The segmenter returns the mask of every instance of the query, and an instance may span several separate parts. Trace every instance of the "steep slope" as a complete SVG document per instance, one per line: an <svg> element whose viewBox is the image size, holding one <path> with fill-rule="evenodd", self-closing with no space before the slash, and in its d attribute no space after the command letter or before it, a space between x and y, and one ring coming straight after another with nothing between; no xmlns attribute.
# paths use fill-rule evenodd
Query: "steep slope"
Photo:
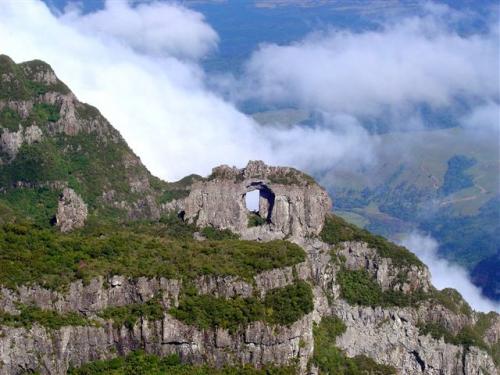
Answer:
<svg viewBox="0 0 500 375"><path fill-rule="evenodd" d="M291 168L269 166L254 160L242 169L219 165L207 179L192 175L170 185L151 176L115 130L95 110L89 121L77 113L79 108L90 108L78 102L45 64L34 62L17 65L3 56L1 97L2 123L2 206L0 230L0 373L83 374L136 374L138 370L151 373L248 374L497 374L500 361L500 319L498 314L475 313L455 290L436 291L431 285L427 267L411 252L349 224L330 213L332 203L325 190L306 174ZM253 190L260 192L259 210L251 213L245 205L245 194ZM50 227L50 219L55 216L57 227Z"/></svg>
<svg viewBox="0 0 500 375"><path fill-rule="evenodd" d="M80 102L58 78L47 63L36 60L16 65L9 57L2 55L0 61L0 182L2 189L0 204L4 215L29 217L39 224L47 226L55 218L59 197L65 188L72 189L88 208L89 221L115 221L130 218L160 218L159 204L168 185L152 176L118 133L95 107Z"/></svg>

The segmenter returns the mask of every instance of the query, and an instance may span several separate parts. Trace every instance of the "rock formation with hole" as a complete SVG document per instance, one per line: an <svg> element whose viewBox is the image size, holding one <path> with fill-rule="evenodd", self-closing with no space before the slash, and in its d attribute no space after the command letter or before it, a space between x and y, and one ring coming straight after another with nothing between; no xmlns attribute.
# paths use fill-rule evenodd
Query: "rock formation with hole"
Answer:
<svg viewBox="0 0 500 375"><path fill-rule="evenodd" d="M185 219L201 227L212 226L219 229L229 229L239 234L246 239L259 239L264 240L288 238L300 238L319 234L323 226L325 216L332 209L332 203L326 191L307 175L293 168L268 166L261 161L250 161L246 167L241 169L224 165L214 168L212 174L205 180L195 182L192 186L189 196L179 203L178 207ZM245 205L245 195L252 190L259 190L260 194L259 203L259 212L252 214ZM251 215L258 215L256 222L252 224Z"/></svg>

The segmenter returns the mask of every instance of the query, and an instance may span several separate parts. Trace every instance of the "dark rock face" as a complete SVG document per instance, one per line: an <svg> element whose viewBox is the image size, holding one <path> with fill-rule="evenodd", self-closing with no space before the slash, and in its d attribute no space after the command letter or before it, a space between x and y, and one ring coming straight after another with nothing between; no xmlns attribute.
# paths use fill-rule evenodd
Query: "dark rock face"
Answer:
<svg viewBox="0 0 500 375"><path fill-rule="evenodd" d="M201 227L211 226L221 229L229 229L239 234L246 239L259 239L268 240L288 237L299 238L319 234L323 226L325 216L332 209L332 203L324 189L308 176L292 168L267 166L261 161L250 161L246 168L240 169L222 166L213 169L213 173L207 180L195 182L192 186L189 196L182 201L178 203L178 209L184 212L185 219ZM251 214L245 204L245 195L252 190L258 190L260 194L259 203L259 211ZM253 215L258 215L259 225L249 226L249 218Z"/></svg>

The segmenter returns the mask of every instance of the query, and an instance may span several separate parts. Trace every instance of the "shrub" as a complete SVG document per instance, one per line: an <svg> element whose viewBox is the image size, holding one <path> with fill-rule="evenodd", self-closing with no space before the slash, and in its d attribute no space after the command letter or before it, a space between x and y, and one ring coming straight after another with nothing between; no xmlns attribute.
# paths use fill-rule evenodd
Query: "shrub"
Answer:
<svg viewBox="0 0 500 375"><path fill-rule="evenodd" d="M163 307L158 298L154 298L144 303L139 303L116 307L111 307L104 310L97 315L104 319L113 320L114 327L120 327L125 326L131 330L138 320L142 317L152 321L163 319L164 313Z"/></svg>
<svg viewBox="0 0 500 375"><path fill-rule="evenodd" d="M17 231L16 226L8 225L0 226L0 285L13 288L19 285L36 283L48 288L62 289L71 282L81 279L87 281L94 277L101 275L105 276L118 274L130 277L162 277L174 279L193 279L203 275L237 276L250 281L258 273L275 268L292 266L305 260L305 251L296 245L285 241L258 242L234 240L204 241L200 242L192 239L177 239L177 233L170 235L168 225L160 224L139 224L121 227L100 227L93 232L85 231L64 234L48 229L43 229L29 224L23 225L24 231Z"/></svg>
<svg viewBox="0 0 500 375"><path fill-rule="evenodd" d="M187 324L196 326L201 329L206 329L218 327L224 328L234 332L252 322L260 320L272 324L289 325L300 319L303 315L312 311L313 307L312 289L304 280L282 288L277 288L269 291L263 301L255 297L244 298L236 297L227 299L219 298L209 295L198 295L193 291L186 291L181 299L178 307L170 309L170 314Z"/></svg>
<svg viewBox="0 0 500 375"><path fill-rule="evenodd" d="M267 320L272 323L284 325L290 325L298 320L304 315L310 313L314 307L312 289L308 283L304 281L300 281L288 286L271 290L265 296L264 304L266 308Z"/></svg>
<svg viewBox="0 0 500 375"><path fill-rule="evenodd" d="M414 304L429 297L421 291L415 291L410 294L406 294L400 291L391 290L391 289L383 291L381 287L371 275L365 269L359 270L348 270L342 267L337 274L337 281L340 287L341 297L351 304L370 306L400 306L402 307Z"/></svg>
<svg viewBox="0 0 500 375"><path fill-rule="evenodd" d="M68 375L102 375L106 374L119 375L288 375L296 373L297 369L291 366L287 367L274 367L264 366L261 370L250 366L226 366L222 368L216 368L205 365L200 366L181 364L180 357L176 354L170 355L162 358L155 355L146 354L142 351L136 351L129 354L125 357L120 357L109 360L96 361L68 371Z"/></svg>
<svg viewBox="0 0 500 375"><path fill-rule="evenodd" d="M206 227L202 229L201 233L206 239L211 240L219 240L238 239L240 235L234 234L231 230L227 229L222 230L214 228L215 227Z"/></svg>
<svg viewBox="0 0 500 375"><path fill-rule="evenodd" d="M21 123L21 119L18 113L15 111L7 107L4 107L0 112L0 128L5 128L10 130L11 131L18 131L19 129L19 124Z"/></svg>
<svg viewBox="0 0 500 375"><path fill-rule="evenodd" d="M84 326L92 323L84 317L76 313L72 312L61 314L51 310L44 310L34 306L19 305L16 307L20 310L20 314L17 315L0 312L0 326L4 325L8 326L29 328L36 323L50 329L58 329L64 326Z"/></svg>
<svg viewBox="0 0 500 375"><path fill-rule="evenodd" d="M258 213L253 212L248 214L248 227L254 227L261 226L267 223L266 219L262 218Z"/></svg>

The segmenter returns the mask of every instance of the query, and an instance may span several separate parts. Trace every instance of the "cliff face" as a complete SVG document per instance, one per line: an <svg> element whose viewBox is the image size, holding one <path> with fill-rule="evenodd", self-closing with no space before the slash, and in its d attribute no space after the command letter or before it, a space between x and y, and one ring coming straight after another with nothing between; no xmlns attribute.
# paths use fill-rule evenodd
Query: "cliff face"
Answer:
<svg viewBox="0 0 500 375"><path fill-rule="evenodd" d="M18 65L2 55L0 65L0 375L36 372L59 375L92 361L109 359L139 350L161 356L177 353L183 362L216 366L249 364L259 368L265 365L295 366L299 374L333 374L350 367L359 373L404 374L497 374L500 361L500 317L496 314L476 314L454 290L436 291L431 284L427 268L412 253L330 215L332 203L325 191L308 176L292 168L268 166L255 160L242 169L218 166L209 177L190 176L176 183L164 183L151 176L114 128L92 107L79 102L46 64L37 61ZM260 192L259 210L251 213L245 205L245 195L254 189ZM115 224L124 219L148 219L147 224ZM19 219L34 223L34 227L18 223Z"/></svg>
<svg viewBox="0 0 500 375"><path fill-rule="evenodd" d="M120 276L94 278L86 285L80 281L70 284L66 291L58 292L35 286L23 286L13 290L2 288L0 302L4 311L14 315L20 313L19 306L35 306L61 314L74 313L87 319L92 323L50 329L35 323L31 328L4 326L0 328L0 374L15 374L36 369L45 374L64 374L69 367L75 367L99 359L107 359L139 349L162 356L176 352L184 362L217 365L247 363L258 367L265 364L284 365L297 364L300 373L318 373L313 360L314 350L313 328L326 316L336 316L344 322L346 329L336 340L336 345L350 357L362 355L373 358L376 362L392 366L401 374L496 374L498 370L489 353L477 347L452 344L422 333L419 324L423 322L438 322L456 332L469 325L474 325L479 317L455 312L430 300L411 306L369 307L349 304L343 299L338 281L340 269L332 260L330 245L318 240L301 240L300 245L307 251L307 260L292 267L278 268L263 272L246 281L236 277L199 276L194 282L197 293L224 299L257 295L264 297L271 291L291 285L298 280L305 280L313 286L313 310L289 325L275 325L258 321L239 327L236 331L220 328L204 329L182 322L168 312L180 304L182 281L162 278L144 278L132 279ZM385 267L384 263L393 263L390 259L377 257L364 243L345 243L343 253L350 267L376 270L380 285L396 285L386 282L398 266ZM164 313L162 319L139 318L131 325L118 325L111 319L104 318L99 314L109 308L147 303L158 297ZM419 272L409 272L408 282L396 287L408 292L430 286L426 269L422 268ZM485 335L498 343L500 318L495 320ZM365 266L360 266L359 253L364 254Z"/></svg>

